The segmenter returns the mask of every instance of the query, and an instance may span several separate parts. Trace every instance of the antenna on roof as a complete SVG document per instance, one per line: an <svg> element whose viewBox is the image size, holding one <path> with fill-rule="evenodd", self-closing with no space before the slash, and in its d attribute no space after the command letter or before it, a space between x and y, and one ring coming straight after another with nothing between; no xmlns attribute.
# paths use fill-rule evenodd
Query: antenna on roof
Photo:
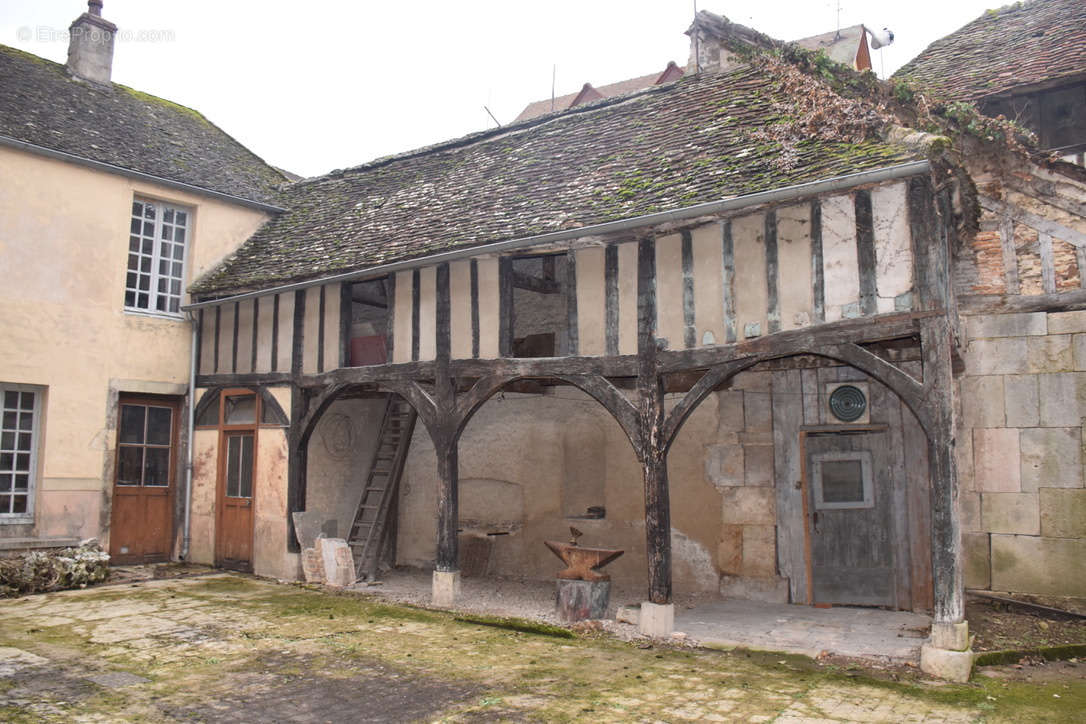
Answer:
<svg viewBox="0 0 1086 724"><path fill-rule="evenodd" d="M695 73L700 73L701 69L700 58L699 28L697 22L698 13L697 6L697 0L693 0L694 20L693 29Z"/></svg>
<svg viewBox="0 0 1086 724"><path fill-rule="evenodd" d="M552 64L552 83L551 104L550 111L554 113L555 107L555 95L556 73L556 64Z"/></svg>
<svg viewBox="0 0 1086 724"><path fill-rule="evenodd" d="M841 6L840 0L837 0L836 7L836 27L835 40L840 40L841 38L840 28L841 28L840 22Z"/></svg>
<svg viewBox="0 0 1086 724"><path fill-rule="evenodd" d="M486 105L483 106L484 109L495 123L498 128L502 127L502 124L498 121L494 115Z"/></svg>

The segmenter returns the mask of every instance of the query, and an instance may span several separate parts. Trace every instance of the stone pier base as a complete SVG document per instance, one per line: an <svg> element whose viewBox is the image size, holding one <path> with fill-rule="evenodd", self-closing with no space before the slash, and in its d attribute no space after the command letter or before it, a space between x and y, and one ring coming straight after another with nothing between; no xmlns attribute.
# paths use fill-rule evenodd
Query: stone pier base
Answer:
<svg viewBox="0 0 1086 724"><path fill-rule="evenodd" d="M933 623L931 638L921 647L921 670L930 675L956 682L965 682L969 680L973 667L974 655L970 646L971 642L966 621L955 623Z"/></svg>
<svg viewBox="0 0 1086 724"><path fill-rule="evenodd" d="M638 623L639 632L643 635L655 638L663 638L670 637L674 630L674 604L656 604L646 601L641 604Z"/></svg>
<svg viewBox="0 0 1086 724"><path fill-rule="evenodd" d="M442 607L451 607L460 596L460 571L438 571L434 570L432 581L432 605Z"/></svg>

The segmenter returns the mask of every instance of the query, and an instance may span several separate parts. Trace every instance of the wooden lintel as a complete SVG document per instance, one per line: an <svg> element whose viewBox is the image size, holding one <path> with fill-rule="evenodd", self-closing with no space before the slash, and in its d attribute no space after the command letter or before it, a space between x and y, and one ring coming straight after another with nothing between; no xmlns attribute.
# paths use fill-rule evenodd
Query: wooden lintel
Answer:
<svg viewBox="0 0 1086 724"><path fill-rule="evenodd" d="M555 294L561 292L561 287L557 280L544 277L537 277L517 271L512 271L512 283L513 287L542 294Z"/></svg>
<svg viewBox="0 0 1086 724"><path fill-rule="evenodd" d="M1086 309L1086 288L1070 291L1050 294L1028 295L969 295L958 297L959 309L965 313L1049 312L1070 311Z"/></svg>

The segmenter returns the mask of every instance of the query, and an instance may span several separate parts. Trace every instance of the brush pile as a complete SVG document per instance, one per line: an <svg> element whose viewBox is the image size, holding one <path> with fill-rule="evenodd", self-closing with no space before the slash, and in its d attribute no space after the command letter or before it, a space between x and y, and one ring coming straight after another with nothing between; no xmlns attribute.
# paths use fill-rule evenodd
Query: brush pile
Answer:
<svg viewBox="0 0 1086 724"><path fill-rule="evenodd" d="M104 581L109 573L109 556L92 540L77 547L48 552L33 551L14 558L0 559L0 597L9 597L27 594L86 587L87 585Z"/></svg>

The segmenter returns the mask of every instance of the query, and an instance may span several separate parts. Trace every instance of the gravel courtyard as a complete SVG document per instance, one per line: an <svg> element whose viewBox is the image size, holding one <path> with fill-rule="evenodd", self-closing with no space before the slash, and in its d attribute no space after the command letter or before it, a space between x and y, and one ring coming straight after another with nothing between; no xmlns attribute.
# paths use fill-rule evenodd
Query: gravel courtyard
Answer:
<svg viewBox="0 0 1086 724"><path fill-rule="evenodd" d="M871 678L859 669L823 666L801 656L661 647L635 639L626 642L590 629L576 634L544 625L392 605L358 594L337 594L243 576L222 575L150 581L0 601L0 721L147 722L560 721L885 721L889 722L1074 721L1086 707L1086 682L1079 680L1032 683L981 675L970 685L958 686L913 679L899 681Z"/></svg>

